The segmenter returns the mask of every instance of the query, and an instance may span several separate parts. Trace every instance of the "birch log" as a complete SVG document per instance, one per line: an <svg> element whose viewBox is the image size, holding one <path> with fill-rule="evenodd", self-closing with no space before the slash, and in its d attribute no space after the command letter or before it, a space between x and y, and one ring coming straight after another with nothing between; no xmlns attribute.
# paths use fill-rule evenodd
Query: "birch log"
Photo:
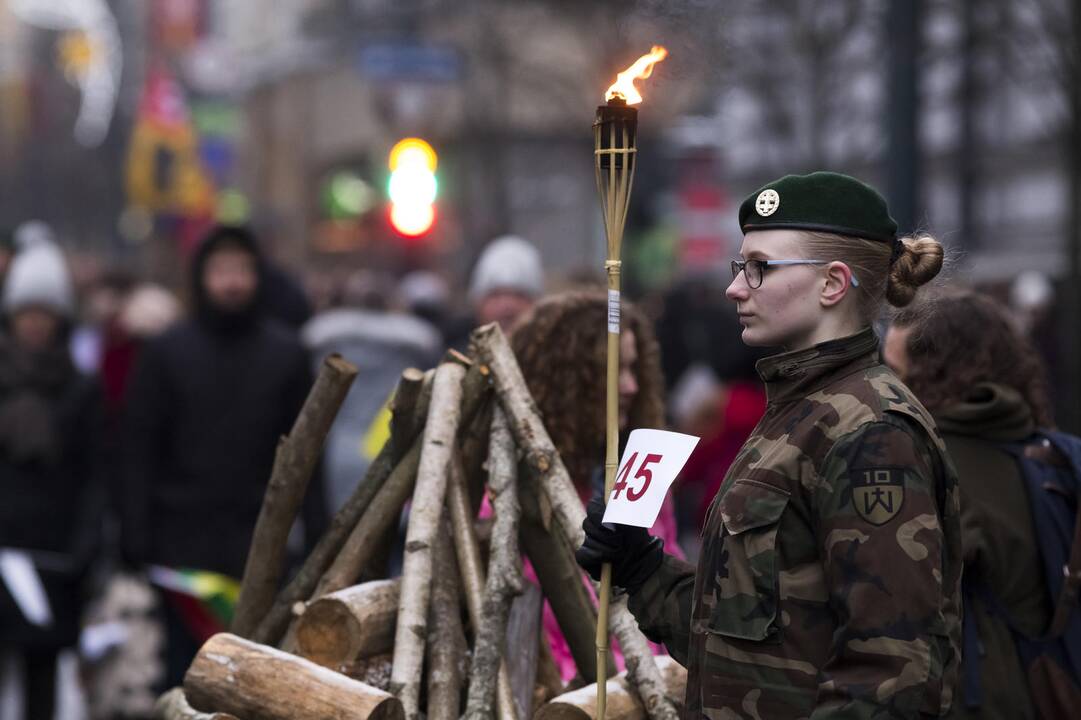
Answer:
<svg viewBox="0 0 1081 720"><path fill-rule="evenodd" d="M557 518L571 548L579 548L585 538L582 528L585 511L559 455L541 420L510 346L497 324L488 324L473 331L471 342L476 357L490 368L498 399L510 422L512 433L530 471L535 476L551 510L552 517ZM628 678L642 698L651 720L677 720L678 714L670 700L665 696L662 678L645 639L623 602L612 602L609 610L610 628L617 637L629 671Z"/></svg>
<svg viewBox="0 0 1081 720"><path fill-rule="evenodd" d="M296 647L300 656L341 673L361 658L388 652L392 649L399 597L400 580L376 580L347 588L320 598L308 604L296 625Z"/></svg>
<svg viewBox="0 0 1081 720"><path fill-rule="evenodd" d="M596 713L597 684L593 683L555 698L541 707L535 715L533 720L592 720ZM648 717L645 708L627 678L628 672L608 680L606 687L607 697L606 720L644 720ZM657 656L656 662L664 683L666 697L673 703L682 704L685 696L686 680L686 670L669 656Z"/></svg>
<svg viewBox="0 0 1081 720"><path fill-rule="evenodd" d="M184 691L193 708L204 710L214 709L244 718L259 718L263 720L324 720L331 718L365 720L400 720L403 716L401 704L392 695L290 654L225 633L218 633L203 645L185 676Z"/></svg>
<svg viewBox="0 0 1081 720"><path fill-rule="evenodd" d="M414 720L420 716L419 698L432 578L432 544L439 541L439 530L446 493L448 472L458 429L463 379L467 370L458 363L445 362L437 368L433 383L431 406L424 432L421 455L407 530L395 640L391 688L401 701L407 720Z"/></svg>
<svg viewBox="0 0 1081 720"><path fill-rule="evenodd" d="M584 576L576 561L558 520L549 518L548 529L544 528L536 483L532 478L523 478L520 489L523 514L521 526L522 543L570 650L581 678L596 678L596 635L597 609L584 580ZM612 654L608 653L607 673L610 677L617 672Z"/></svg>
<svg viewBox="0 0 1081 720"><path fill-rule="evenodd" d="M279 441L270 478L267 485L261 509L253 533L232 625L232 632L244 637L250 637L273 604L284 567L287 538L304 498L307 487L331 426L358 372L356 367L338 355L332 354L326 358L289 434Z"/></svg>
<svg viewBox="0 0 1081 720"><path fill-rule="evenodd" d="M427 708L427 720L458 720L463 686L466 674L468 648L462 625L460 600L459 573L453 550L449 521L445 516L440 525L439 539L432 548L433 568L432 595L429 613Z"/></svg>
<svg viewBox="0 0 1081 720"><path fill-rule="evenodd" d="M455 551L461 573L469 618L474 637L487 620L483 613L483 597L485 582L480 547L474 532L473 516L459 458L455 454L450 469L450 484L448 489L447 504L451 520ZM515 720L513 695L505 665L503 662L498 670L496 697L499 720Z"/></svg>
<svg viewBox="0 0 1081 720"><path fill-rule="evenodd" d="M155 704L153 716L154 720L238 720L235 716L229 714L216 712L208 713L201 712L191 707L186 698L182 688L175 687L160 696Z"/></svg>
<svg viewBox="0 0 1081 720"><path fill-rule="evenodd" d="M313 598L316 586L343 547L353 529L395 469L394 447L387 443L370 465L365 475L344 505L336 513L327 529L292 580L280 593L254 633L252 639L263 644L276 644L289 626L294 604ZM430 400L430 383L424 383L411 413L422 412L426 414ZM420 426L412 426L415 435ZM399 384L412 382L403 378ZM353 584L348 582L343 587Z"/></svg>
<svg viewBox="0 0 1081 720"><path fill-rule="evenodd" d="M509 611L513 599L523 591L521 559L518 547L518 524L520 513L517 495L517 456L505 415L498 408L493 415L489 448L488 483L495 518L490 545L490 559L480 615L486 621L477 628L465 716L466 720L490 720L494 715L497 680L503 656Z"/></svg>

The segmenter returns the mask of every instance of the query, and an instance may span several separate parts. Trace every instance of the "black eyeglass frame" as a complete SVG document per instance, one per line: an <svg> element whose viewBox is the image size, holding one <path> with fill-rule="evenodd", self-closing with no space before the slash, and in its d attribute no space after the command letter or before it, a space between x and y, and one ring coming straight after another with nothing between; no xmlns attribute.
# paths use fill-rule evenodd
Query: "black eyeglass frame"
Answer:
<svg viewBox="0 0 1081 720"><path fill-rule="evenodd" d="M823 265L833 261L819 260L793 259L763 260L758 259L742 260L733 259L730 266L734 280L743 271L750 290L760 288L765 276L765 271L772 267L777 267L803 265ZM854 288L859 286L858 279L853 275L850 282ZM745 272L748 266L752 268L752 272ZM751 278L757 275L757 282L753 282ZM758 268L755 274L754 268Z"/></svg>

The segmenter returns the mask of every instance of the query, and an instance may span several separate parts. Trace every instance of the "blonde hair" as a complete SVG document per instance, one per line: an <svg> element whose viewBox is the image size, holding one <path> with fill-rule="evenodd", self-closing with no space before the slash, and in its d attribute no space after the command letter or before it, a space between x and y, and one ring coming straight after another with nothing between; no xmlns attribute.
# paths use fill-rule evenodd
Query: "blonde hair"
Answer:
<svg viewBox="0 0 1081 720"><path fill-rule="evenodd" d="M884 300L894 307L903 307L912 302L919 287L933 279L943 267L944 253L942 245L929 234L921 233L899 239L903 249L892 262L893 251L892 244L830 233L803 231L801 241L809 257L843 262L849 266L858 282L858 286L851 289L856 293L861 320L870 324L877 318Z"/></svg>

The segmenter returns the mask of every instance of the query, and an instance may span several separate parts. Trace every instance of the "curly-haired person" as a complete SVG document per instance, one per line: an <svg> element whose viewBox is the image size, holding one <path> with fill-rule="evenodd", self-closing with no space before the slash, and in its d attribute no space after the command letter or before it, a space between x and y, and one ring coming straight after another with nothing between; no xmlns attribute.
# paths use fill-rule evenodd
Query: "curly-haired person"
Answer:
<svg viewBox="0 0 1081 720"><path fill-rule="evenodd" d="M982 593L969 591L964 610L973 616L981 649L978 658L963 657L959 694L951 718L1018 719L1055 716L1039 712L1030 693L1027 678L1009 623L1031 638L1042 635L1051 618L1051 599L1048 595L1030 503L1020 468L1003 446L1022 443L1028 456L1055 463L1061 462L1053 448L1040 445L1035 429L1053 427L1043 365L1032 344L1020 333L1006 310L990 297L973 291L952 292L897 312L884 342L884 359L933 415L957 470L960 486L963 569L966 587L992 589L999 607L991 607Z"/></svg>
<svg viewBox="0 0 1081 720"><path fill-rule="evenodd" d="M511 344L525 379L551 437L584 503L597 491L603 490L603 461L605 454L605 403L607 359L607 296L602 292L582 290L553 295L536 304L512 329ZM638 309L625 301L621 308L622 331L620 340L619 417L621 438L624 442L630 430L638 428L661 428L664 424L664 388L659 349L650 323ZM555 659L565 682L576 675L576 666L550 606L545 603L544 624ZM652 531L665 541L668 551L682 555L676 543L677 531L671 498L667 499Z"/></svg>

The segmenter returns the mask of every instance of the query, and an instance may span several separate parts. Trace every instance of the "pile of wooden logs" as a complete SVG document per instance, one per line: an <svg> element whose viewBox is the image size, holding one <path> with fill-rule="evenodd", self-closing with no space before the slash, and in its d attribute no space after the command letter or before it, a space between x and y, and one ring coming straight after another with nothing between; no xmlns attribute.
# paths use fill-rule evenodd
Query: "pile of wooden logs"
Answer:
<svg viewBox="0 0 1081 720"><path fill-rule="evenodd" d="M328 718L489 719L514 720L592 717L596 693L595 602L572 555L582 539L583 505L544 426L505 337L494 324L473 331L469 357L451 351L433 371L405 370L392 400L391 437L296 575L280 590L286 542L329 429L358 370L337 356L328 357L290 435L281 440L253 539L231 632L214 636L202 647L180 687L161 697L157 717L320 720ZM628 671L619 677L608 667L608 718L621 720L675 720L685 681L684 669L667 657L655 658L626 607L625 598L615 598L610 609L610 630L622 649ZM540 623L541 593L549 600L579 670L579 681L564 687ZM406 502L410 502L401 577L386 580L385 558ZM531 561L542 588L522 580L522 553ZM491 506L490 520L477 520L485 494Z"/></svg>

